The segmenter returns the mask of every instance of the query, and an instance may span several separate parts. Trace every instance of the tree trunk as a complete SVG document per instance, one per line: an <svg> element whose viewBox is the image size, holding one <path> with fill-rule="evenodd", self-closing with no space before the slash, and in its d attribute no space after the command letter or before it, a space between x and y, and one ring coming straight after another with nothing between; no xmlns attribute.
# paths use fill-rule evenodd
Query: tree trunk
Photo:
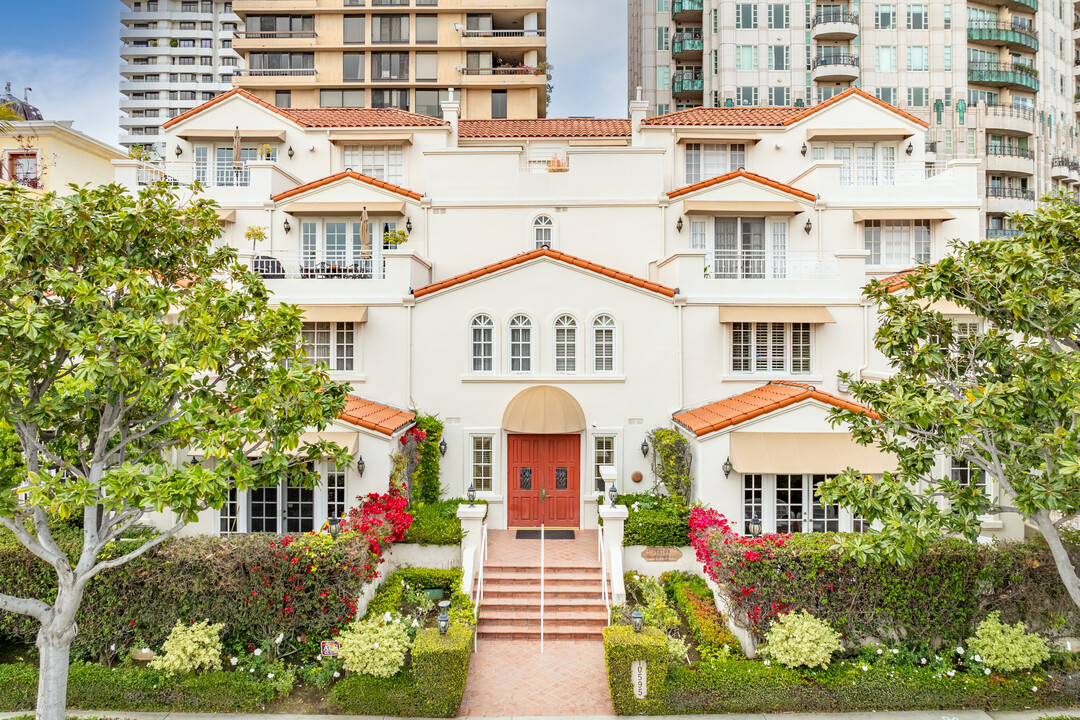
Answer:
<svg viewBox="0 0 1080 720"><path fill-rule="evenodd" d="M1080 609L1080 579L1065 548L1062 543L1057 529L1054 525L1049 512L1045 510L1038 510L1032 516L1049 547L1061 580L1074 604Z"/></svg>
<svg viewBox="0 0 1080 720"><path fill-rule="evenodd" d="M65 720L66 714L70 649L75 633L74 623L65 623L58 619L47 625L43 624L38 634L36 643L39 653L39 673L36 715L37 720Z"/></svg>

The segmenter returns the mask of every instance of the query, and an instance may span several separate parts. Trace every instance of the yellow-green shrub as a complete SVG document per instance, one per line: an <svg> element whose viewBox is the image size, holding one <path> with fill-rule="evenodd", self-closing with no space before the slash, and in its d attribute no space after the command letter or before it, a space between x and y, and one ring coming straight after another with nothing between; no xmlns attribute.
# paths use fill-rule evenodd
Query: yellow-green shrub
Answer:
<svg viewBox="0 0 1080 720"><path fill-rule="evenodd" d="M198 623L186 624L179 620L169 634L162 647L162 653L153 658L150 663L150 668L171 673L188 673L203 670L221 670L221 658L223 650L220 634L224 627L223 623L211 625L207 619Z"/></svg>
<svg viewBox="0 0 1080 720"><path fill-rule="evenodd" d="M765 653L774 660L788 667L825 667L829 664L833 652L840 649L840 636L823 620L814 617L804 610L799 613L780 616L767 633Z"/></svg>
<svg viewBox="0 0 1080 720"><path fill-rule="evenodd" d="M977 626L975 637L969 638L967 642L970 651L978 654L984 664L993 669L1001 671L1026 670L1033 668L1049 659L1049 653L1045 639L1033 633L1028 633L1023 621L1011 626L1001 622L1000 613L996 611L989 614L986 619Z"/></svg>
<svg viewBox="0 0 1080 720"><path fill-rule="evenodd" d="M339 634L338 639L340 646L339 654L352 672L386 678L395 675L403 667L406 655L411 645L408 630L400 615L388 612L384 615L355 623L348 629Z"/></svg>

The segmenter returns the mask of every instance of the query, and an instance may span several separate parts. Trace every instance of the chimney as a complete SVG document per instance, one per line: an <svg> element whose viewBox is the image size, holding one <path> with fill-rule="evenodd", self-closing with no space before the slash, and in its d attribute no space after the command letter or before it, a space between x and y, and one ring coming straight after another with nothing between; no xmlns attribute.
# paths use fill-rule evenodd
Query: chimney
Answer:
<svg viewBox="0 0 1080 720"><path fill-rule="evenodd" d="M643 145L643 140L640 134L640 127L648 112L648 102L642 99L642 89L639 85L636 89L636 99L629 103L629 110L631 122L632 136L632 146L639 146Z"/></svg>
<svg viewBox="0 0 1080 720"><path fill-rule="evenodd" d="M460 115L460 103L454 99L454 88L449 88L449 99L440 104L444 120L450 124L451 128L451 147L457 147L458 143L458 123Z"/></svg>

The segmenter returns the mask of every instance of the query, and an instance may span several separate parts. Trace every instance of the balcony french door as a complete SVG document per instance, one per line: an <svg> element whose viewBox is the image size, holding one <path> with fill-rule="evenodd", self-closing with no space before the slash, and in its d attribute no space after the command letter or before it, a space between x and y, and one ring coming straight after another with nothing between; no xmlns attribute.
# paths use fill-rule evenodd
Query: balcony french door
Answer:
<svg viewBox="0 0 1080 720"><path fill-rule="evenodd" d="M384 218L370 218L367 237L363 236L361 218L343 218L323 221L304 221L301 231L301 274L313 277L336 277L381 278L384 274L383 250L387 248L384 241L386 233L396 231L396 221Z"/></svg>

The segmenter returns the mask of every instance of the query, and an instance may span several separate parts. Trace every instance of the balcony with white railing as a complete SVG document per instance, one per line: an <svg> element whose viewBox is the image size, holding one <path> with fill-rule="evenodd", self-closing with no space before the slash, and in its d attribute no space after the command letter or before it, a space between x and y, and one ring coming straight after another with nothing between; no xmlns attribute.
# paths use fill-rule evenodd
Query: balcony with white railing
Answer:
<svg viewBox="0 0 1080 720"><path fill-rule="evenodd" d="M235 167L231 161L218 164L213 162L201 163L165 161L159 164L149 164L131 160L113 160L116 182L130 188L163 182L174 188L186 188L198 182L204 187L216 187L214 197L224 208L234 203L262 202L264 198L302 184L300 180L286 171L273 160L255 160L242 162ZM154 136L150 140L164 140L164 136Z"/></svg>
<svg viewBox="0 0 1080 720"><path fill-rule="evenodd" d="M335 251L276 250L272 245L252 252L250 248L240 254L241 260L262 277L278 302L319 305L355 302L357 298L393 298L399 300L412 289L431 283L431 264L427 259L409 249L375 247L365 251L359 249Z"/></svg>
<svg viewBox="0 0 1080 720"><path fill-rule="evenodd" d="M705 274L712 279L729 280L836 280L839 276L839 267L836 258L813 252L778 252L762 250L714 250L707 253Z"/></svg>
<svg viewBox="0 0 1080 720"><path fill-rule="evenodd" d="M367 280L377 280L385 278L385 263L380 251L369 250L366 254L361 251L355 253L315 251L275 252L255 255L249 259L249 267L265 279Z"/></svg>
<svg viewBox="0 0 1080 720"><path fill-rule="evenodd" d="M976 190L978 181L977 172L982 164L979 159L956 159L943 163L927 164L915 158L890 165L876 164L862 167L831 160L818 162L788 182L804 190L817 194L830 204L838 202L855 207L875 207L880 205L882 188L887 188L890 201L900 206L912 206L934 208L945 208L968 205L980 201Z"/></svg>

